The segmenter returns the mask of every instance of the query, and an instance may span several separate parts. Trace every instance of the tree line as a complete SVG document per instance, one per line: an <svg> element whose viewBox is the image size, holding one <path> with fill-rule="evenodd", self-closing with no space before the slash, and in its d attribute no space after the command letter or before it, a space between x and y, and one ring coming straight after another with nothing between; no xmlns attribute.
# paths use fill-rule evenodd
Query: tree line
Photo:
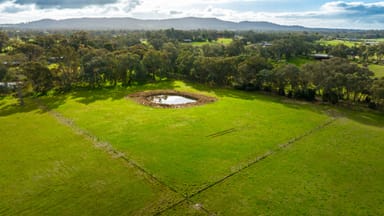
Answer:
<svg viewBox="0 0 384 216"><path fill-rule="evenodd" d="M220 32L216 31L182 31L172 29L163 31L131 32L60 32L54 33L26 32L17 34L13 32L0 32L0 82L23 81L25 89L41 96L50 92L65 92L78 87L97 88L105 86L128 86L167 79L180 79L215 86L225 86L250 91L266 91L289 97L311 101L316 100L333 103L337 103L341 101L367 104L371 107L379 107L384 105L384 79L375 78L373 73L364 65L375 59L376 63L381 63L384 55L384 43L349 47L342 45L330 46L319 44L318 40L329 35L303 32L295 33ZM327 53L335 57L328 60L318 61L311 60L300 66L288 63L293 57L309 58L314 53ZM194 41L215 41L220 37L229 37L234 39L230 44L210 43L200 46L185 42L185 38Z"/></svg>

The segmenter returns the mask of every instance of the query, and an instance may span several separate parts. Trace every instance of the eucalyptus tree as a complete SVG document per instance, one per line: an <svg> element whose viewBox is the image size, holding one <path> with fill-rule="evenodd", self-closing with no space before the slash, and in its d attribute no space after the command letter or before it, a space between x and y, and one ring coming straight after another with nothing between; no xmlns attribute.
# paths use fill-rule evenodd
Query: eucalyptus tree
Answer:
<svg viewBox="0 0 384 216"><path fill-rule="evenodd" d="M347 58L351 53L351 49L345 45L343 44L337 44L339 45L332 46L332 47L328 54L332 55L333 56L343 58Z"/></svg>
<svg viewBox="0 0 384 216"><path fill-rule="evenodd" d="M225 47L225 52L227 56L236 56L240 55L245 52L244 42L242 40L236 39L237 40L233 40L229 45Z"/></svg>
<svg viewBox="0 0 384 216"><path fill-rule="evenodd" d="M0 31L0 53L2 53L3 49L7 43L9 39L8 35L4 32Z"/></svg>
<svg viewBox="0 0 384 216"><path fill-rule="evenodd" d="M265 58L256 56L249 56L243 61L238 64L237 73L235 80L236 80L236 85L239 87L244 88L250 90L258 90L262 89L263 85L266 81L264 78L265 78L265 71L262 70L268 70L272 69L272 65ZM260 71L264 71L263 75L260 75Z"/></svg>
<svg viewBox="0 0 384 216"><path fill-rule="evenodd" d="M92 88L96 87L100 87L102 85L102 81L105 81L105 74L111 72L109 63L110 65L109 59L105 53L108 53L108 51L104 49L90 49L88 48L81 51L85 54L82 58L82 76L84 81Z"/></svg>
<svg viewBox="0 0 384 216"><path fill-rule="evenodd" d="M226 86L231 86L235 80L234 80L237 72L238 58L236 57L201 57L201 67L202 73L200 73L200 77L207 83L211 85Z"/></svg>
<svg viewBox="0 0 384 216"><path fill-rule="evenodd" d="M221 44L203 44L205 45L201 46L202 51L205 57L221 57L225 55L225 46Z"/></svg>
<svg viewBox="0 0 384 216"><path fill-rule="evenodd" d="M2 64L0 64L0 81L4 81L6 77L8 70L8 68Z"/></svg>
<svg viewBox="0 0 384 216"><path fill-rule="evenodd" d="M156 77L162 77L164 73L165 63L166 63L165 60L162 55L161 51L155 50L156 49L151 49L147 52L146 52L142 60L142 64L143 64L146 70L146 71L153 81L156 81Z"/></svg>
<svg viewBox="0 0 384 216"><path fill-rule="evenodd" d="M46 94L49 90L53 88L53 77L50 70L43 64L39 62L28 62L23 65L22 66L23 73L28 79L28 80L32 86L34 92L38 93L39 94Z"/></svg>
<svg viewBox="0 0 384 216"><path fill-rule="evenodd" d="M154 49L159 50L161 49L164 43L168 42L168 39L164 31L148 31L150 32L146 32L147 39L149 43L150 44L152 45Z"/></svg>
<svg viewBox="0 0 384 216"><path fill-rule="evenodd" d="M179 76L179 77L186 78L190 78L190 74L193 67L194 67L194 63L196 59L199 55L199 51L194 47L190 45L184 45L179 48L179 50L178 55L175 62L176 70L176 71Z"/></svg>
<svg viewBox="0 0 384 216"><path fill-rule="evenodd" d="M30 43L21 43L23 44L18 44L18 46L16 48L17 52L21 52L22 53L26 56L28 61L37 61L44 54L45 50L41 47L38 45Z"/></svg>
<svg viewBox="0 0 384 216"><path fill-rule="evenodd" d="M91 39L89 33L84 31L77 31L79 32L74 32L74 33L70 35L69 39L69 43L76 51L83 47L88 47L90 44Z"/></svg>
<svg viewBox="0 0 384 216"><path fill-rule="evenodd" d="M376 52L379 63L380 62L381 64L384 56L384 42L382 42L378 44L377 46L377 50Z"/></svg>
<svg viewBox="0 0 384 216"><path fill-rule="evenodd" d="M292 64L285 64L276 69L277 71L277 78L280 79L284 79L284 81L279 81L279 83L286 83L284 88L288 88L288 96L293 97L300 91L303 85L302 78L301 70L296 66Z"/></svg>
<svg viewBox="0 0 384 216"><path fill-rule="evenodd" d="M376 103L380 105L384 105L384 78L382 78L374 80L371 89L372 93L372 97L375 103Z"/></svg>
<svg viewBox="0 0 384 216"><path fill-rule="evenodd" d="M56 74L60 87L64 90L70 90L74 84L78 82L80 77L80 56L78 51L77 53L74 47L67 45L63 45L57 44L51 49L53 50L49 53L53 56L49 57L52 58L57 66L55 70Z"/></svg>
<svg viewBox="0 0 384 216"><path fill-rule="evenodd" d="M127 86L131 85L134 80L141 82L146 79L145 78L145 74L143 77L143 70L141 62L140 56L136 54L128 52L123 52L121 53L117 53L115 57L116 57L117 62L116 69L118 80L120 80L121 81L123 86Z"/></svg>
<svg viewBox="0 0 384 216"><path fill-rule="evenodd" d="M162 48L161 50L161 54L163 59L165 63L164 68L167 77L168 75L169 74L173 74L176 70L176 62L179 52L178 48L177 47L174 43L170 42L165 42L167 43L164 43Z"/></svg>

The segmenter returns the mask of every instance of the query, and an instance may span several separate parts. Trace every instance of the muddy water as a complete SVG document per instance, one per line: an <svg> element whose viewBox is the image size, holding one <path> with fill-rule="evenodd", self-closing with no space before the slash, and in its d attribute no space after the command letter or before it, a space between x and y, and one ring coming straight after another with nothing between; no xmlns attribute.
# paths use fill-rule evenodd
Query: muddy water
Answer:
<svg viewBox="0 0 384 216"><path fill-rule="evenodd" d="M195 103L196 101L197 100L181 96L175 95L153 95L155 96L151 96L147 97L148 100L155 103L159 104L176 105L191 103Z"/></svg>

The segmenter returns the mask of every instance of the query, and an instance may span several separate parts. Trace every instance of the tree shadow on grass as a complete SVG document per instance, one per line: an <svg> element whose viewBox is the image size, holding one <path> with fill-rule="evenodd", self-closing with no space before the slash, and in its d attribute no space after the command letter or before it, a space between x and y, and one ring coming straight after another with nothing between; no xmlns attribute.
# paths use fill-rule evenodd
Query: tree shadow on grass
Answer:
<svg viewBox="0 0 384 216"><path fill-rule="evenodd" d="M359 110L355 110L347 109L343 107L335 107L334 109L341 114L340 115L351 120L358 122L362 124L367 125L384 128L384 112L380 111L372 110L368 109Z"/></svg>
<svg viewBox="0 0 384 216"><path fill-rule="evenodd" d="M228 97L240 99L245 100L259 100L278 101L278 98L274 97L269 97L268 93L264 94L256 91L247 91L239 90L232 88L228 87L212 86L208 86L208 85L185 82L185 85L192 88L197 90L200 91L214 94L219 97Z"/></svg>
<svg viewBox="0 0 384 216"><path fill-rule="evenodd" d="M173 89L178 87L174 82L170 81L163 81L165 82L153 83L149 83L142 85L136 85L128 87L108 87L91 89L87 88L76 88L71 91L67 93L58 94L47 96L35 97L29 96L24 98L25 104L24 106L20 106L16 98L12 98L12 96L0 97L0 116L5 116L14 114L19 113L25 113L34 111L38 111L42 113L52 110L56 109L67 102L67 100L72 100L82 104L87 105L93 103L97 101L110 100L119 100L125 97L134 92L158 89ZM44 106L44 109L41 109L41 106Z"/></svg>
<svg viewBox="0 0 384 216"><path fill-rule="evenodd" d="M78 102L86 105L97 101L104 100L119 100L127 96L132 93L140 91L152 90L157 89L173 89L177 87L174 82L164 81L165 82L153 83L149 83L142 85L136 85L128 87L114 87L94 89L80 89L73 91L66 95L66 97L70 97Z"/></svg>
<svg viewBox="0 0 384 216"><path fill-rule="evenodd" d="M136 85L125 88L121 87L100 88L96 89L79 88L75 89L68 93L49 96L45 96L36 98L30 97L25 98L25 106L19 106L17 100L10 101L7 97L0 97L0 116L5 116L20 113L31 112L37 110L42 113L46 111L53 110L66 103L68 99L87 105L97 101L108 100L119 100L135 92L159 89L176 89L181 87L178 82L168 80L154 83L149 83L142 85ZM235 90L231 88L210 87L206 85L187 82L183 82L183 86L197 90L209 94L213 94L220 98L228 97L232 98L236 98L244 100L260 100L266 102L278 103L292 109L310 111L319 114L326 114L333 117L336 115L344 117L366 125L380 127L384 127L384 113L382 112L367 109L361 110L353 110L338 106L318 104L315 103L296 100L266 92ZM43 112L36 101L40 101L47 109Z"/></svg>
<svg viewBox="0 0 384 216"><path fill-rule="evenodd" d="M346 108L340 105L332 105L293 99L271 93L260 91L245 91L225 88L215 87L210 87L205 85L190 83L185 84L200 91L206 92L210 92L220 97L227 97L236 98L244 100L260 100L266 102L271 102L280 104L285 106L291 109L300 110L305 110L313 112L319 114L327 115L331 117L344 117L362 124L367 125L379 127L384 127L384 112L372 110L368 108L364 109Z"/></svg>
<svg viewBox="0 0 384 216"><path fill-rule="evenodd" d="M25 113L37 111L41 113L45 112L43 110L39 109L38 105L30 98L25 98L24 101L24 106L20 106L19 101L12 99L9 97L5 98L1 98L0 101L0 117L2 117L18 113Z"/></svg>
<svg viewBox="0 0 384 216"><path fill-rule="evenodd" d="M280 104L292 109L300 110L301 109L307 110L321 114L323 115L328 108L319 106L311 102L293 99L278 95L270 92L258 91L247 91L230 88L210 87L198 84L187 83L187 85L200 91L210 92L216 95L221 98L227 97L239 99L244 100L259 100L264 102L268 102Z"/></svg>

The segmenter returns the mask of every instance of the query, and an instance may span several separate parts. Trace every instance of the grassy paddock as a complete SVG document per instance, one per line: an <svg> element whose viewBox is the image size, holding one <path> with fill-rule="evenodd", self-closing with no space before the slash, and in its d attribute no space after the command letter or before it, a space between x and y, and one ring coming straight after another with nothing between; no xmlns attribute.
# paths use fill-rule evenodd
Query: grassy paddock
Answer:
<svg viewBox="0 0 384 216"><path fill-rule="evenodd" d="M205 203L205 208L220 215L384 215L384 209L382 204L384 200L384 160L382 156L384 147L384 129L360 124L342 117L327 128L299 141L289 148L274 155L227 181L196 197L193 201Z"/></svg>
<svg viewBox="0 0 384 216"><path fill-rule="evenodd" d="M182 109L162 109L143 106L122 96L130 91L125 92L116 99L114 93L110 95L105 91L95 92L82 92L63 98L65 102L55 110L74 120L76 124L110 143L120 151L124 152L146 169L184 194L191 194L245 165L250 161L272 148L306 132L326 121L329 117L303 107L290 104L284 104L271 97L223 89L204 89L201 93L217 97L219 101L207 105ZM168 88L184 91L198 91L192 87L181 82L173 82ZM233 132L220 136L211 139L210 135L220 132L229 130ZM47 99L46 103L55 105L53 100ZM91 98L100 98L95 101Z"/></svg>
<svg viewBox="0 0 384 216"><path fill-rule="evenodd" d="M40 99L51 110L59 113L72 121L77 126L103 141L107 141L117 150L177 192L173 192L155 181L150 181L134 168L126 165L122 159L113 158L67 126L61 124L48 113L42 112L27 98L25 108L18 108L14 99L4 98L0 100L0 119L2 140L0 144L0 214L11 215L19 214L38 215L45 214L78 215L112 214L117 215L150 215L178 201L184 195L192 196L191 202L184 202L164 212L164 215L204 215L205 211L200 206L212 213L220 215L313 215L351 214L362 215L382 215L384 191L383 131L384 121L382 114L348 111L254 93L206 87L175 81L128 88L89 90L81 90L60 96L45 97ZM154 89L172 89L197 93L217 97L218 101L207 105L178 109L167 109L147 107L126 98L129 93ZM242 169L257 158L271 151L276 153L216 185L223 178ZM328 113L341 117L329 126L308 135L308 133L331 119ZM285 149L275 152L280 146L306 134L306 136ZM201 193L195 194L210 185L214 185Z"/></svg>
<svg viewBox="0 0 384 216"><path fill-rule="evenodd" d="M233 42L233 39L231 38L218 38L218 40L216 42L221 44L228 45Z"/></svg>
<svg viewBox="0 0 384 216"><path fill-rule="evenodd" d="M132 168L123 163L120 159L115 159L101 150L94 147L92 143L81 136L73 133L71 129L60 124L52 116L39 110L31 100L26 100L27 106L20 108L16 106L17 100L6 98L0 101L0 132L1 136L0 149L0 215L110 215L131 215L135 214L142 215L151 215L171 202L175 201L180 197L161 186L153 183Z"/></svg>
<svg viewBox="0 0 384 216"><path fill-rule="evenodd" d="M196 42L189 43L192 44L194 46L201 46L205 45L216 44L228 45L234 40L231 38L219 38L215 41L209 42L210 41Z"/></svg>
<svg viewBox="0 0 384 216"><path fill-rule="evenodd" d="M356 42L340 40L321 40L317 42L323 45L334 46L341 44L342 44L348 47L358 46L362 43L360 42Z"/></svg>
<svg viewBox="0 0 384 216"><path fill-rule="evenodd" d="M384 77L384 65L378 65L372 64L368 66L369 69L373 72L374 72L376 77Z"/></svg>

